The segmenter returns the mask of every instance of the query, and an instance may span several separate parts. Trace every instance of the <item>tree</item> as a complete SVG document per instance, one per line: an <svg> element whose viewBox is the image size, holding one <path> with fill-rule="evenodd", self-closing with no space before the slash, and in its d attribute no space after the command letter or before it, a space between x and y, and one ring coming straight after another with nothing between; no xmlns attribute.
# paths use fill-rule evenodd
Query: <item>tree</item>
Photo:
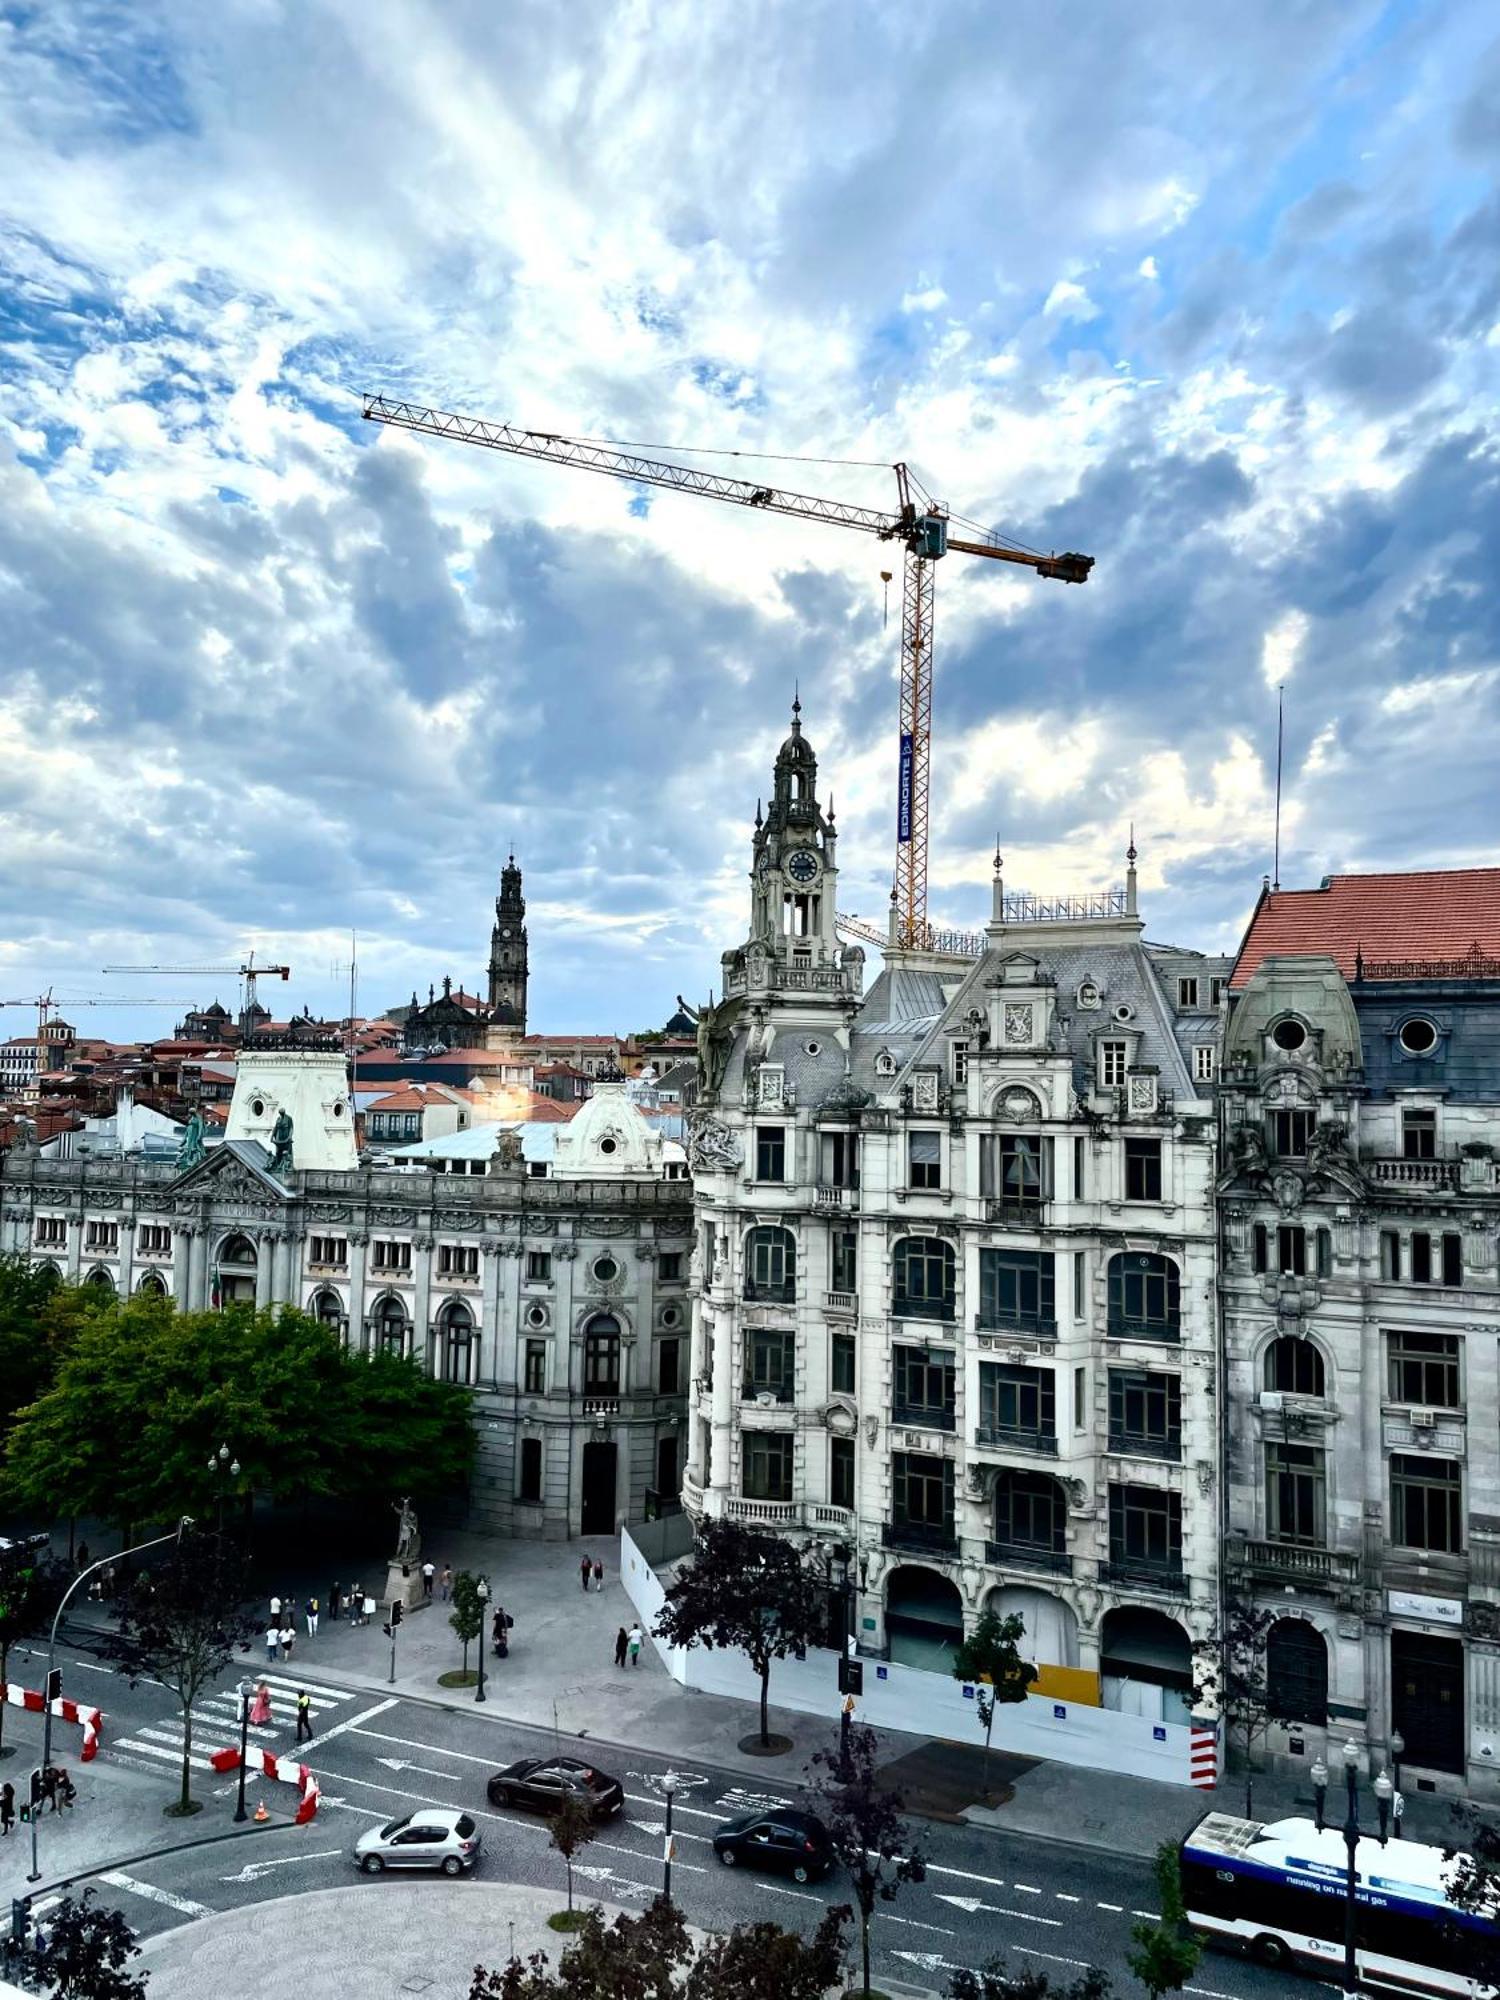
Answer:
<svg viewBox="0 0 1500 2000"><path fill-rule="evenodd" d="M1025 1636L1024 1618L1018 1613L1001 1618L992 1608L987 1608L954 1654L953 1678L975 1684L978 1716L985 1738L986 1803L989 1795L988 1787L992 1725L996 1706L1024 1702L1029 1687L1037 1679L1037 1668L1020 1656L1019 1645Z"/></svg>
<svg viewBox="0 0 1500 2000"><path fill-rule="evenodd" d="M681 2000L822 2000L829 1988L841 1983L845 1955L844 1932L853 1912L848 1905L837 1905L826 1910L811 1940L782 1930L770 1921L739 1926L727 1935L711 1935L703 1941L680 1989Z"/></svg>
<svg viewBox="0 0 1500 2000"><path fill-rule="evenodd" d="M706 1519L698 1525L694 1548L668 1589L654 1629L672 1645L743 1650L760 1680L760 1740L769 1747L768 1698L771 1663L792 1653L800 1657L827 1633L826 1586L807 1570L797 1547L781 1538L727 1519Z"/></svg>
<svg viewBox="0 0 1500 2000"><path fill-rule="evenodd" d="M1177 1844L1169 1839L1158 1847L1153 1867L1162 1908L1160 1922L1141 1921L1133 1925L1131 1934L1137 1948L1125 1955L1128 1966L1152 2000L1160 2000L1165 1993L1179 1991L1196 1969L1203 1952L1200 1940L1186 1928L1186 1910L1182 1891Z"/></svg>
<svg viewBox="0 0 1500 2000"><path fill-rule="evenodd" d="M598 1909L590 1909L554 1972L540 1953L493 1971L477 1966L468 2000L822 2000L829 1987L841 1982L843 1930L850 1916L848 1907L827 1911L809 1940L767 1922L738 1927L728 1935L705 1937L694 1952L682 1913L660 1896L638 1917L622 1914L609 1926Z"/></svg>
<svg viewBox="0 0 1500 2000"><path fill-rule="evenodd" d="M34 1266L26 1256L0 1255L0 1440L9 1431L17 1413L40 1396L51 1380L54 1360L46 1335L46 1311L61 1282L53 1269Z"/></svg>
<svg viewBox="0 0 1500 2000"><path fill-rule="evenodd" d="M892 1901L905 1882L925 1879L925 1865L903 1816L902 1795L879 1786L877 1779L878 1742L874 1730L858 1725L848 1732L847 1759L839 1746L816 1752L811 1765L821 1773L810 1785L813 1804L825 1823L835 1855L850 1875L860 1919L863 1989L870 1991L869 1927L877 1901Z"/></svg>
<svg viewBox="0 0 1500 2000"><path fill-rule="evenodd" d="M0 1688L7 1683L9 1656L12 1645L36 1631L56 1608L70 1574L37 1549L18 1543L0 1551ZM0 1701L0 1747L3 1743L5 1704Z"/></svg>
<svg viewBox="0 0 1500 2000"><path fill-rule="evenodd" d="M467 1656L470 1645L482 1635L484 1610L483 1603L479 1596L477 1578L470 1571L464 1570L455 1574L452 1591L452 1608L449 1623L463 1644L463 1674L467 1676Z"/></svg>
<svg viewBox="0 0 1500 2000"><path fill-rule="evenodd" d="M1462 1912L1489 1920L1483 1927L1466 1924L1452 1926L1456 1965L1493 1993L1500 1992L1500 1935L1495 1927L1500 1921L1500 1823L1468 1800L1454 1804L1451 1812L1463 1846L1444 1847L1444 1859L1449 1865L1442 1880L1447 1900Z"/></svg>
<svg viewBox="0 0 1500 2000"><path fill-rule="evenodd" d="M66 1896L47 1916L44 1945L29 1952L28 1974L45 1982L49 2000L145 2000L146 1976L127 1970L130 1961L139 1955L135 1934L126 1919L117 1910L95 1903L92 1888L77 1900Z"/></svg>
<svg viewBox="0 0 1500 2000"><path fill-rule="evenodd" d="M1065 1985L1055 1984L1048 1974L1025 1968L1010 1974L1002 1956L995 1956L981 1969L959 1968L950 1975L949 1990L950 2000L1112 2000L1114 1990L1103 1973L1090 1967L1075 1980Z"/></svg>
<svg viewBox="0 0 1500 2000"><path fill-rule="evenodd" d="M573 1912L573 1868L575 1855L593 1839L598 1829L588 1805L572 1789L564 1789L556 1809L549 1819L550 1845L564 1857L567 1876L567 1907L570 1917Z"/></svg>
<svg viewBox="0 0 1500 2000"><path fill-rule="evenodd" d="M168 1811L182 1817L200 1809L191 1796L192 1709L205 1688L213 1683L250 1639L252 1626L244 1607L244 1572L240 1557L217 1536L186 1527L165 1559L124 1582L117 1598L121 1627L110 1648L132 1685L151 1676L175 1694L182 1710L183 1752L180 1801Z"/></svg>
<svg viewBox="0 0 1500 2000"><path fill-rule="evenodd" d="M1280 1614L1231 1598L1226 1604L1223 1631L1197 1648L1194 1700L1222 1715L1230 1741L1237 1731L1244 1746L1246 1791L1245 1818L1253 1818L1253 1788L1255 1748L1273 1726L1287 1722L1269 1684L1267 1650L1268 1633Z"/></svg>

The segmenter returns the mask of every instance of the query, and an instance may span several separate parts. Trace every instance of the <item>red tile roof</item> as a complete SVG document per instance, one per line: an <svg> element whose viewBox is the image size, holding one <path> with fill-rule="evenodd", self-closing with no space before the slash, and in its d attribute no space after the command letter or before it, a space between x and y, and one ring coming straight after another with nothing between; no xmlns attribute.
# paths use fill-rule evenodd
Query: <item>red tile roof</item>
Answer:
<svg viewBox="0 0 1500 2000"><path fill-rule="evenodd" d="M1483 957L1500 958L1500 867L1444 871L1332 876L1317 890L1265 892L1251 920L1231 976L1231 989L1241 989L1267 957L1323 955L1333 958L1346 977L1354 977L1357 952L1367 961L1451 961L1463 959L1476 945Z"/></svg>

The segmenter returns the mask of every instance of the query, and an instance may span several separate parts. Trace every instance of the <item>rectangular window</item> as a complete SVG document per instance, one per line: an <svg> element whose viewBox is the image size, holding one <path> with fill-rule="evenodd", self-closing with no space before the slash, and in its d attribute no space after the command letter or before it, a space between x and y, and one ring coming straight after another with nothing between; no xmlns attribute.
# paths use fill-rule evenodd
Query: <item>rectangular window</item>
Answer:
<svg viewBox="0 0 1500 2000"><path fill-rule="evenodd" d="M1266 1474L1266 1517L1268 1538L1274 1542L1321 1548L1326 1538L1326 1507L1324 1454L1321 1448L1285 1442L1268 1442L1265 1448Z"/></svg>
<svg viewBox="0 0 1500 2000"><path fill-rule="evenodd" d="M1176 1575L1181 1574L1181 1496L1177 1493L1147 1488L1111 1484L1109 1494L1110 1564L1129 1570Z"/></svg>
<svg viewBox="0 0 1500 2000"><path fill-rule="evenodd" d="M1316 1122L1316 1113L1304 1110L1279 1110L1271 1115L1271 1145L1273 1156L1282 1159L1301 1159L1307 1156Z"/></svg>
<svg viewBox="0 0 1500 2000"><path fill-rule="evenodd" d="M1053 1370L980 1362L980 1443L995 1444L1015 1443L1023 1447L1050 1449L1056 1445L1055 1383Z"/></svg>
<svg viewBox="0 0 1500 2000"><path fill-rule="evenodd" d="M913 1189L933 1190L941 1187L941 1137L940 1133L919 1131L908 1134L909 1162L909 1186Z"/></svg>
<svg viewBox="0 0 1500 2000"><path fill-rule="evenodd" d="M1131 1369L1110 1369L1109 1374L1109 1446L1111 1450L1142 1452L1172 1460L1181 1459L1181 1403L1180 1380L1176 1375Z"/></svg>
<svg viewBox="0 0 1500 2000"><path fill-rule="evenodd" d="M951 1081L956 1086L963 1086L967 1079L969 1044L967 1040L953 1042L951 1046Z"/></svg>
<svg viewBox="0 0 1500 2000"><path fill-rule="evenodd" d="M310 1261L315 1265L341 1268L347 1265L347 1238L318 1235L311 1237L309 1244Z"/></svg>
<svg viewBox="0 0 1500 2000"><path fill-rule="evenodd" d="M1128 1138L1124 1141L1125 1153L1125 1200L1141 1202L1159 1202L1162 1197L1162 1174L1161 1141L1157 1139Z"/></svg>
<svg viewBox="0 0 1500 2000"><path fill-rule="evenodd" d="M831 1342L831 1390L837 1393L854 1394L856 1389L857 1343L854 1334L834 1333Z"/></svg>
<svg viewBox="0 0 1500 2000"><path fill-rule="evenodd" d="M764 1182L783 1182L785 1178L786 1133L783 1127L756 1127L756 1180Z"/></svg>
<svg viewBox="0 0 1500 2000"><path fill-rule="evenodd" d="M1193 1046L1192 1057L1193 1067L1192 1072L1194 1080L1198 1082L1212 1082L1216 1075L1216 1047L1212 1044L1201 1044Z"/></svg>
<svg viewBox="0 0 1500 2000"><path fill-rule="evenodd" d="M1082 1201L1086 1195L1086 1141L1081 1137L1075 1137L1073 1144L1073 1198L1077 1201Z"/></svg>
<svg viewBox="0 0 1500 2000"><path fill-rule="evenodd" d="M524 1391L529 1394L545 1394L546 1360L546 1344L538 1341L527 1341L525 1348L524 1373Z"/></svg>
<svg viewBox="0 0 1500 2000"><path fill-rule="evenodd" d="M980 1147L980 1196L997 1204L1002 1214L1022 1219L1036 1217L1043 1201L1052 1196L1052 1141L1030 1133L981 1134Z"/></svg>
<svg viewBox="0 0 1500 2000"><path fill-rule="evenodd" d="M1382 1277L1390 1281L1400 1281L1402 1274L1401 1240L1398 1232L1387 1230L1380 1234L1381 1270Z"/></svg>
<svg viewBox="0 0 1500 2000"><path fill-rule="evenodd" d="M527 1252L526 1265L526 1278L528 1282L545 1282L551 1279L551 1253L536 1251Z"/></svg>
<svg viewBox="0 0 1500 2000"><path fill-rule="evenodd" d="M1461 1343L1457 1335L1398 1330L1388 1336L1388 1379L1390 1400L1401 1403L1449 1410L1462 1408L1460 1371Z"/></svg>
<svg viewBox="0 0 1500 2000"><path fill-rule="evenodd" d="M1455 1462L1412 1456L1394 1455L1391 1460L1391 1539L1396 1546L1445 1553L1461 1553L1463 1548L1461 1508L1461 1467Z"/></svg>
<svg viewBox="0 0 1500 2000"><path fill-rule="evenodd" d="M1085 1428L1086 1416L1087 1372L1082 1366L1074 1369L1073 1424L1075 1434L1081 1434Z"/></svg>
<svg viewBox="0 0 1500 2000"><path fill-rule="evenodd" d="M1444 1286L1456 1288L1463 1285L1462 1239L1460 1233L1444 1233L1441 1239L1442 1282Z"/></svg>
<svg viewBox="0 0 1500 2000"><path fill-rule="evenodd" d="M95 1221L89 1221L86 1227L86 1248L95 1251L114 1252L118 1246L118 1224Z"/></svg>
<svg viewBox="0 0 1500 2000"><path fill-rule="evenodd" d="M42 1217L37 1220L36 1231L36 1243L40 1246L57 1247L65 1244L67 1224L64 1217Z"/></svg>
<svg viewBox="0 0 1500 2000"><path fill-rule="evenodd" d="M792 1499L793 1437L787 1432L750 1431L744 1434L744 1495L749 1498L783 1502Z"/></svg>
<svg viewBox="0 0 1500 2000"><path fill-rule="evenodd" d="M1278 1255L1278 1270L1282 1275L1306 1276L1306 1233L1301 1227L1293 1225L1279 1225L1277 1233Z"/></svg>
<svg viewBox="0 0 1500 2000"><path fill-rule="evenodd" d="M390 1240L377 1240L372 1247L372 1266L377 1271L389 1272L410 1270L412 1254L410 1243Z"/></svg>
<svg viewBox="0 0 1500 2000"><path fill-rule="evenodd" d="M452 1278L473 1277L478 1276L479 1251L477 1246L440 1245L438 1253L439 1276Z"/></svg>
<svg viewBox="0 0 1500 2000"><path fill-rule="evenodd" d="M1177 984L1178 988L1178 1009L1183 1010L1197 1010L1199 1002L1199 980L1195 977L1179 977Z"/></svg>
<svg viewBox="0 0 1500 2000"><path fill-rule="evenodd" d="M1085 1253L1080 1251L1073 1254L1073 1318L1081 1323L1086 1317L1086 1268Z"/></svg>
<svg viewBox="0 0 1500 2000"><path fill-rule="evenodd" d="M795 1335L789 1330L753 1328L746 1333L746 1368L743 1397L748 1400L764 1395L784 1404L793 1400L795 1368Z"/></svg>
<svg viewBox="0 0 1500 2000"><path fill-rule="evenodd" d="M858 1135L850 1132L832 1131L821 1134L819 1142L820 1170L819 1179L823 1186L853 1191L859 1184Z"/></svg>
<svg viewBox="0 0 1500 2000"><path fill-rule="evenodd" d="M1098 1044L1098 1082L1101 1089L1123 1088L1125 1080L1127 1056L1127 1042L1108 1039Z"/></svg>
<svg viewBox="0 0 1500 2000"><path fill-rule="evenodd" d="M543 1446L540 1438L523 1438L521 1442L519 1499L525 1503L536 1504L542 1501Z"/></svg>
<svg viewBox="0 0 1500 2000"><path fill-rule="evenodd" d="M780 1228L762 1226L751 1231L747 1243L746 1298L773 1303L793 1303L795 1296L796 1243L790 1231Z"/></svg>
<svg viewBox="0 0 1500 2000"><path fill-rule="evenodd" d="M1265 1224L1257 1222L1252 1227L1252 1266L1255 1273L1260 1274L1266 1273L1269 1267L1268 1232Z"/></svg>
<svg viewBox="0 0 1500 2000"><path fill-rule="evenodd" d="M1432 1109L1404 1109L1402 1115L1403 1157L1409 1160L1430 1160L1436 1158L1436 1111Z"/></svg>
<svg viewBox="0 0 1500 2000"><path fill-rule="evenodd" d="M1413 1233L1410 1239L1410 1280L1415 1283L1429 1283L1432 1277L1431 1240L1429 1235L1421 1231Z"/></svg>
<svg viewBox="0 0 1500 2000"><path fill-rule="evenodd" d="M832 1437L830 1441L829 1472L829 1499L831 1505L852 1510L855 1505L855 1441L851 1438Z"/></svg>
<svg viewBox="0 0 1500 2000"><path fill-rule="evenodd" d="M1066 1569L1066 1502L1060 1482L1044 1473L1019 1471L996 1483L994 1502L994 1529L996 1542L1002 1550L1025 1552L1026 1556L1059 1559L1057 1566Z"/></svg>
<svg viewBox="0 0 1500 2000"><path fill-rule="evenodd" d="M988 1329L1011 1327L1052 1336L1056 1330L1054 1259L1052 1253L990 1249L979 1250L980 1301L978 1326Z"/></svg>
<svg viewBox="0 0 1500 2000"><path fill-rule="evenodd" d="M675 1339L661 1341L658 1348L657 1388L659 1394L676 1395L679 1391L681 1341Z"/></svg>
<svg viewBox="0 0 1500 2000"><path fill-rule="evenodd" d="M953 1352L897 1345L893 1352L893 1423L922 1428L952 1430L955 1426L956 1372Z"/></svg>
<svg viewBox="0 0 1500 2000"><path fill-rule="evenodd" d="M683 1279L683 1252L668 1252L659 1254L657 1260L657 1272L659 1280L663 1283L677 1283Z"/></svg>
<svg viewBox="0 0 1500 2000"><path fill-rule="evenodd" d="M895 1452L892 1457L893 1523L899 1528L918 1530L928 1541L951 1541L954 1533L954 1463L928 1455Z"/></svg>
<svg viewBox="0 0 1500 2000"><path fill-rule="evenodd" d="M1332 1273L1332 1232L1324 1226L1316 1229L1316 1259L1317 1275L1321 1278L1329 1277Z"/></svg>
<svg viewBox="0 0 1500 2000"><path fill-rule="evenodd" d="M171 1231L169 1226L160 1224L142 1224L138 1232L138 1248L142 1254L157 1255L170 1253L171 1245Z"/></svg>
<svg viewBox="0 0 1500 2000"><path fill-rule="evenodd" d="M1210 982L1210 1005L1216 1009L1220 1006L1226 982L1223 978L1213 978Z"/></svg>
<svg viewBox="0 0 1500 2000"><path fill-rule="evenodd" d="M857 1291L857 1234L853 1229L833 1228L830 1237L830 1259L831 1289L849 1294Z"/></svg>

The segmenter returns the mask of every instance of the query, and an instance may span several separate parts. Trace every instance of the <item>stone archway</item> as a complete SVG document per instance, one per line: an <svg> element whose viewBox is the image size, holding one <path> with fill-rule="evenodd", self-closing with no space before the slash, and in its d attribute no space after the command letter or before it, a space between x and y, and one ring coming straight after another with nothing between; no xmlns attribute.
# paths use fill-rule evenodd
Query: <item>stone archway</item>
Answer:
<svg viewBox="0 0 1500 2000"><path fill-rule="evenodd" d="M1002 1617L1021 1615L1026 1631L1020 1648L1024 1658L1037 1666L1079 1667L1078 1620L1071 1606L1056 1594L1039 1588L1006 1585L993 1588L987 1595L984 1606Z"/></svg>
<svg viewBox="0 0 1500 2000"><path fill-rule="evenodd" d="M963 1638L963 1605L958 1586L939 1572L915 1565L902 1565L891 1571L886 1579L885 1624L889 1656L893 1662L950 1675L954 1655Z"/></svg>
<svg viewBox="0 0 1500 2000"><path fill-rule="evenodd" d="M224 1306L239 1303L255 1304L259 1256L256 1246L244 1233L236 1232L228 1235L220 1243L214 1264L213 1276L214 1304Z"/></svg>
<svg viewBox="0 0 1500 2000"><path fill-rule="evenodd" d="M1103 1707L1153 1720L1184 1724L1190 1720L1192 1697L1192 1643L1182 1624L1158 1610L1138 1606L1122 1606L1105 1613L1101 1633L1101 1687Z"/></svg>

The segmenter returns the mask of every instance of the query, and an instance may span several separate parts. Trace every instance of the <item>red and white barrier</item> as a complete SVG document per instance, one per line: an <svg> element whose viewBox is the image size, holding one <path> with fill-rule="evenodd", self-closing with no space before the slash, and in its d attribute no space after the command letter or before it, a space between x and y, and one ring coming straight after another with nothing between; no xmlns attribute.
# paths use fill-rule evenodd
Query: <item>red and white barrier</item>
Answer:
<svg viewBox="0 0 1500 2000"><path fill-rule="evenodd" d="M311 1821L318 1809L319 1789L316 1778L306 1765L275 1756L272 1752L252 1746L247 1763L248 1769L280 1782L297 1785L302 1794L294 1818L294 1824L302 1825ZM211 1753L209 1761L214 1771L222 1775L239 1769L240 1751L236 1746Z"/></svg>
<svg viewBox="0 0 1500 2000"><path fill-rule="evenodd" d="M1195 1724L1191 1727L1189 1741L1190 1781L1193 1786L1205 1789L1214 1789L1218 1779L1218 1725L1206 1727Z"/></svg>
<svg viewBox="0 0 1500 2000"><path fill-rule="evenodd" d="M102 1726L102 1712L97 1708L81 1704L65 1696L60 1696L50 1705L53 1716L81 1727L84 1733L80 1761L86 1763L93 1761L97 1754L99 1738ZM9 1704L34 1713L43 1713L45 1706L43 1693L12 1683L0 1683L0 1699Z"/></svg>

